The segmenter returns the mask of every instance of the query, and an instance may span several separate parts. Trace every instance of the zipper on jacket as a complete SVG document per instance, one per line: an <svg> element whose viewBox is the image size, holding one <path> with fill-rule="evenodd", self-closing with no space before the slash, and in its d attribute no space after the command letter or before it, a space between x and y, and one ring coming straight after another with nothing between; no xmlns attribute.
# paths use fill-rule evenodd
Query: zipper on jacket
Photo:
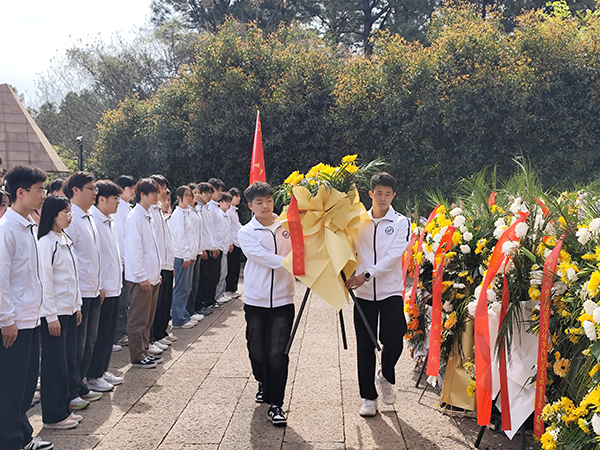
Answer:
<svg viewBox="0 0 600 450"><path fill-rule="evenodd" d="M72 243L67 245L68 250L73 264L73 268L75 277L76 283L77 292L79 292L79 285L77 269L76 263L74 257L71 246L72 245L74 245Z"/></svg>
<svg viewBox="0 0 600 450"><path fill-rule="evenodd" d="M274 280L274 273L275 269L271 269L271 279L270 300L270 308L273 308L273 300ZM274 233L270 230L268 230L273 236L275 252L275 254L277 254L277 250L276 233Z"/></svg>
<svg viewBox="0 0 600 450"><path fill-rule="evenodd" d="M374 264L377 264L377 255L376 240L377 228L379 224L381 221L375 224L374 225L373 244L374 260ZM373 277L373 291L374 301L377 301L376 290L376 279L377 278Z"/></svg>
<svg viewBox="0 0 600 450"><path fill-rule="evenodd" d="M31 235L34 242L34 246L36 251L36 264L37 270L36 272L41 289L41 297L40 308L42 307L43 301L43 285L42 280L40 276L40 264L39 266L40 259L38 247L37 242L38 242L33 231L33 225L29 225ZM36 326L40 325L39 324L39 318L37 318L36 321Z"/></svg>

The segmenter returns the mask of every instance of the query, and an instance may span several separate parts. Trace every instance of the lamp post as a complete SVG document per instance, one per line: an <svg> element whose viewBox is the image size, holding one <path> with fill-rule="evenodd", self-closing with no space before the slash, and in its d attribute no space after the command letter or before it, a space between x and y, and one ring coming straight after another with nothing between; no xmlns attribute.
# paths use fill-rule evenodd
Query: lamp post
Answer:
<svg viewBox="0 0 600 450"><path fill-rule="evenodd" d="M79 145L79 171L83 171L83 136L78 136L76 139Z"/></svg>

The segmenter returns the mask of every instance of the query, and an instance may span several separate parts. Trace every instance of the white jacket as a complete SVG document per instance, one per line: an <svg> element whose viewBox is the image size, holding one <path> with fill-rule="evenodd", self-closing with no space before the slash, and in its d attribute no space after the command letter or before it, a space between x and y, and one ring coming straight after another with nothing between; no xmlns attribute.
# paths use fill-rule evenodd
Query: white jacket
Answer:
<svg viewBox="0 0 600 450"><path fill-rule="evenodd" d="M76 258L72 241L63 233L65 240L52 231L51 231L39 240L39 245L43 276L43 290L44 296L42 316L49 322L55 322L60 315L73 315L76 311L81 310L82 299L79 287Z"/></svg>
<svg viewBox="0 0 600 450"><path fill-rule="evenodd" d="M101 258L99 238L97 230L91 213L87 213L75 204L71 203L71 207L73 214L73 218L69 227L63 231L73 242L78 262L78 269L79 281L81 293L84 298L94 298L100 296L101 282Z"/></svg>
<svg viewBox="0 0 600 450"><path fill-rule="evenodd" d="M252 306L268 308L274 308L293 303L294 291L295 284L293 275L281 266L283 259L291 250L291 240L288 232L276 220L274 231L262 225L254 217L248 224L241 228L238 235L241 247L247 259L244 271L244 277L245 281L244 290L245 303Z"/></svg>
<svg viewBox="0 0 600 450"><path fill-rule="evenodd" d="M372 209L368 211L371 221L361 223L357 245L357 256L359 265L356 271L357 275L368 271L372 278L365 282L362 286L355 290L356 296L365 300L383 300L392 296L402 295L404 288L404 282L402 274L401 259L408 245L411 231L410 220L390 207L386 215L376 223L378 219L373 219Z"/></svg>
<svg viewBox="0 0 600 450"><path fill-rule="evenodd" d="M238 233L242 226L239 219L238 211L238 207L232 205L227 212L227 214L230 220L230 232L231 240L234 245L238 247L240 246L238 238Z"/></svg>
<svg viewBox="0 0 600 450"><path fill-rule="evenodd" d="M173 271L174 267L174 254L172 234L167 220L161 208L160 204L150 206L150 212L153 218L158 246L159 246L161 262L161 270Z"/></svg>
<svg viewBox="0 0 600 450"><path fill-rule="evenodd" d="M196 214L190 209L184 209L178 206L177 206L173 212L169 220L173 238L174 250L174 254L176 258L184 260L194 260L197 255L197 250L194 238L195 236L191 214Z"/></svg>
<svg viewBox="0 0 600 450"><path fill-rule="evenodd" d="M188 219L188 227L190 235L188 238L190 242L191 247L195 253L193 259L195 259L197 255L199 255L203 252L202 245L202 225L203 223L201 214L199 210L191 206L187 210L189 214Z"/></svg>
<svg viewBox="0 0 600 450"><path fill-rule="evenodd" d="M213 233L215 241L215 248L224 252L229 248L228 239L228 233L227 224L225 221L225 214L219 206L218 202L212 200L207 204L213 228Z"/></svg>
<svg viewBox="0 0 600 450"><path fill-rule="evenodd" d="M96 206L92 206L91 210L99 237L99 244L101 255L101 281L102 287L105 291L105 296L110 298L120 296L123 287L122 280L122 266L117 233L113 218L105 216Z"/></svg>
<svg viewBox="0 0 600 450"><path fill-rule="evenodd" d="M9 208L0 220L0 329L15 324L18 329L31 329L40 325L43 299L42 275L37 236L37 227L31 218L27 219Z"/></svg>
<svg viewBox="0 0 600 450"><path fill-rule="evenodd" d="M201 242L202 250L206 250L210 251L217 250L214 232L214 226L211 218L211 214L208 207L208 204L203 204L200 202L197 207L197 211L199 211L201 218Z"/></svg>
<svg viewBox="0 0 600 450"><path fill-rule="evenodd" d="M125 248L124 235L125 223L128 216L132 208L131 207L130 203L127 202L120 198L119 201L118 208L116 213L112 215L116 229L118 237L119 247L121 259L121 264L124 265L124 256Z"/></svg>
<svg viewBox="0 0 600 450"><path fill-rule="evenodd" d="M125 226L125 279L130 282L135 283L140 283L147 280L153 285L159 284L161 280L160 273L160 253L155 233L155 229L152 216L143 206L137 204L128 216Z"/></svg>

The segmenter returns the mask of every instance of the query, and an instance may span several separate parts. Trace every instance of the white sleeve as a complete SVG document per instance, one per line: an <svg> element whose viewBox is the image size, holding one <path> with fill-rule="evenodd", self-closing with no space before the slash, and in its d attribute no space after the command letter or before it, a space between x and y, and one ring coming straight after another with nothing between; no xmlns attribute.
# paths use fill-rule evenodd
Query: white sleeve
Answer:
<svg viewBox="0 0 600 450"><path fill-rule="evenodd" d="M11 235L7 233L5 227L0 233L0 328L11 326L14 322L15 307L11 299L10 288L11 276L12 256L15 250L14 242Z"/></svg>
<svg viewBox="0 0 600 450"><path fill-rule="evenodd" d="M242 228L239 232L238 236L242 250L248 259L252 259L254 263L260 265L273 269L280 268L284 257L273 253L269 251L262 245L255 232L251 231L246 228Z"/></svg>
<svg viewBox="0 0 600 450"><path fill-rule="evenodd" d="M139 218L133 215L128 218L125 228L125 247L126 265L133 275L135 280L129 280L137 283L148 280L149 281L144 262L144 255L142 237L142 229Z"/></svg>
<svg viewBox="0 0 600 450"><path fill-rule="evenodd" d="M52 257L57 245L57 243L49 239L42 238L39 242L40 257L41 261L43 286L43 293L42 316L46 318L47 322L53 322L58 320L58 314L54 292L54 266L52 262Z"/></svg>

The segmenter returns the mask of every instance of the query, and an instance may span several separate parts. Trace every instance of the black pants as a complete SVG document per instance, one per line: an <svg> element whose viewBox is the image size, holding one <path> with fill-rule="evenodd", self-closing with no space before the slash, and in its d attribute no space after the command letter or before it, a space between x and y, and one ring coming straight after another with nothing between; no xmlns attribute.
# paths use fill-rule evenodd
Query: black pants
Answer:
<svg viewBox="0 0 600 450"><path fill-rule="evenodd" d="M29 422L26 413L30 407L36 388L39 369L39 346L40 326L35 328L19 330L17 338L11 347L5 348L0 342L0 450L12 450L21 449L32 440L33 429Z"/></svg>
<svg viewBox="0 0 600 450"><path fill-rule="evenodd" d="M206 260L200 259L200 279L198 295L199 293L199 302L196 303L196 312L203 307L207 307L214 304L217 285L219 281L221 260L223 256L221 251L216 259L210 256Z"/></svg>
<svg viewBox="0 0 600 450"><path fill-rule="evenodd" d="M281 307L273 308L266 308L244 305L246 323L247 323L246 331L247 347L254 377L258 382L263 383L264 389L263 395L265 402L275 405L281 406L283 403L288 374L289 357L284 353L290 336L294 318L294 305L290 304Z"/></svg>
<svg viewBox="0 0 600 450"><path fill-rule="evenodd" d="M357 302L361 307L373 332L377 337L377 327L379 321L379 339L382 345L381 362L383 375L390 383L395 384L395 366L403 350L403 339L407 329L403 308L403 301L401 296L393 296L384 300L378 301L369 301L358 298ZM354 311L354 321L357 345L358 371L359 385L361 398L372 400L376 399L378 395L375 386L375 377L376 365L375 346L355 306Z"/></svg>
<svg viewBox="0 0 600 450"><path fill-rule="evenodd" d="M93 298L82 298L83 303L81 308L82 318L82 322L77 328L77 365L72 379L70 385L70 393L71 399L88 394L90 389L82 382L87 373L91 363L94 345L97 339L99 322L101 309L100 296Z"/></svg>
<svg viewBox="0 0 600 450"><path fill-rule="evenodd" d="M70 403L69 383L73 376L76 364L77 340L77 314L63 315L58 316L61 328L60 336L50 336L46 319L42 317L41 336L42 349L41 372L41 394L42 416L44 423L57 423L67 418L70 414L69 401Z"/></svg>
<svg viewBox="0 0 600 450"><path fill-rule="evenodd" d="M89 380L99 378L107 371L112 353L112 347L115 340L116 329L119 309L119 297L106 297L101 305L100 314L97 337L94 347L89 367L86 376Z"/></svg>
<svg viewBox="0 0 600 450"><path fill-rule="evenodd" d="M193 273L192 289L189 296L186 309L190 316L194 315L196 311L198 311L202 308L201 303L200 283L201 265L200 263L201 259L200 255L197 255L196 261L193 267L194 272Z"/></svg>
<svg viewBox="0 0 600 450"><path fill-rule="evenodd" d="M241 248L234 245L233 247L233 251L227 254L227 262L228 270L226 278L226 292L236 292L238 288L238 283L240 270L240 266L242 253Z"/></svg>
<svg viewBox="0 0 600 450"><path fill-rule="evenodd" d="M156 310L153 323L150 334L150 341L152 342L160 340L164 338L168 335L167 331L168 324L171 319L171 308L173 296L173 286L174 272L171 270L161 270L161 277L162 281L160 285Z"/></svg>
<svg viewBox="0 0 600 450"><path fill-rule="evenodd" d="M123 284L123 288L119 299L116 330L115 337L115 342L127 336L127 321L129 305L130 304L129 297L129 285L124 278L124 272L122 278Z"/></svg>

